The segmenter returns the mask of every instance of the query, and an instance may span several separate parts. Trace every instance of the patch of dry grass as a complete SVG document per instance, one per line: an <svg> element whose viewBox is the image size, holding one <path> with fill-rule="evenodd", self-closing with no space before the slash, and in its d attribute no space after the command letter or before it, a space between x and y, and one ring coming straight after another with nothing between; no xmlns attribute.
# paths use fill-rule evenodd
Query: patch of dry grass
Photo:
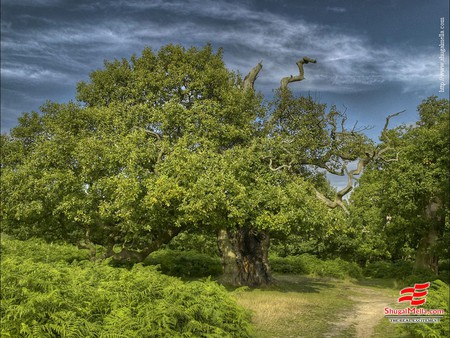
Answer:
<svg viewBox="0 0 450 338"><path fill-rule="evenodd" d="M255 291L242 294L238 299L238 303L242 306L253 311L254 314L252 320L262 337L266 336L270 336L274 333L279 332L285 332L287 328L294 326L306 311L307 307L310 305L308 300L289 294L282 294L279 292L267 292Z"/></svg>
<svg viewBox="0 0 450 338"><path fill-rule="evenodd" d="M263 289L253 289L245 291L236 291L235 295L239 304L253 312L252 321L256 329L256 337L260 338L279 337L287 338L292 337L350 337L355 336L355 328L352 323L340 326L339 323L349 316L349 312L355 307L355 300L353 296L360 293L364 287L347 281L291 275L278 275L276 285ZM385 292L391 294L392 290L386 288Z"/></svg>

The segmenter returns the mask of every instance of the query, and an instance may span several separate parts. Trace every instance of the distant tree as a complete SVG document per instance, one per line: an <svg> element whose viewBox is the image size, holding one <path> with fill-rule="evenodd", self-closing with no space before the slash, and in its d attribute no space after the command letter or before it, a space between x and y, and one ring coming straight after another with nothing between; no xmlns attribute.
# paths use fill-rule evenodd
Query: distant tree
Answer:
<svg viewBox="0 0 450 338"><path fill-rule="evenodd" d="M354 225L360 228L366 235L365 242L376 251L378 256L396 259L406 258L409 254L414 256L416 269L431 269L436 272L439 258L448 257L449 209L449 119L449 101L432 96L423 101L417 108L421 119L413 126L403 126L391 131L384 140L395 144L397 157L389 162L374 162L366 170L361 178L359 186L352 195L352 214Z"/></svg>
<svg viewBox="0 0 450 338"><path fill-rule="evenodd" d="M52 240L61 239L92 248L97 244L106 247L106 256L138 262L185 229L216 233L224 267L224 280L235 285L258 285L271 283L271 276L267 256L271 236L286 236L292 233L305 233L336 224L336 215L327 209L339 207L348 211L343 197L352 190L353 178L370 162L387 154L362 134L360 130L345 128L346 116L332 107L327 113L325 104L316 103L311 97L295 97L288 87L291 83L305 79L303 65L316 61L306 57L297 62L299 75L284 77L271 105L263 105L261 96L254 92L254 83L263 66L260 62L244 79L226 69L220 52L214 54L210 45L200 49L168 45L155 53L146 48L140 57L105 63L104 69L92 71L89 83L81 82L78 86L78 103L57 104L49 102L41 108L42 114L25 114L9 135L2 135L2 211L3 231L24 238L35 236ZM321 177L320 169L349 177L348 186L334 194ZM348 170L348 162L357 160L357 169Z"/></svg>

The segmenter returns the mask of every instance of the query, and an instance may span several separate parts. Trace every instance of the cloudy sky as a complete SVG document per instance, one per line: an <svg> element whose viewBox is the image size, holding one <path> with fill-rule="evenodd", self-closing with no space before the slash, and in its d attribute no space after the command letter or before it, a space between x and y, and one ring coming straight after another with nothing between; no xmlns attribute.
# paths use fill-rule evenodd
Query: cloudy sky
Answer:
<svg viewBox="0 0 450 338"><path fill-rule="evenodd" d="M321 1L231 0L119 0L115 1L57 0L1 0L1 110L2 132L6 132L17 123L17 118L22 112L39 111L39 107L47 101L66 102L74 98L76 83L87 79L91 71L101 68L105 59L128 58L133 54L139 54L147 45L155 50L169 43L202 46L209 41L216 48L223 47L225 61L228 67L245 75L258 61L263 60L263 69L257 81L257 88L269 98L283 76L298 73L295 63L302 55L316 58L318 63L305 66L306 81L291 84L291 89L300 94L310 94L322 102L347 110L350 123L374 126L368 133L375 139L388 114L406 109L406 113L397 119L395 123L412 123L417 119L416 106L429 95L448 97L448 86L443 93L439 93L440 57L439 38L441 17L445 20L445 43L448 50L448 0L325 0ZM448 52L446 52L445 75L448 84Z"/></svg>

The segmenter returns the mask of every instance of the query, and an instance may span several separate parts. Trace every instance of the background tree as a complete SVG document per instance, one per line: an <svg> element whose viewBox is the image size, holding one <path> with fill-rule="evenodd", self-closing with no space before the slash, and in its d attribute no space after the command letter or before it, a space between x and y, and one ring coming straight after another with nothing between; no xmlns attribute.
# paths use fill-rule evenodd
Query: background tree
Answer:
<svg viewBox="0 0 450 338"><path fill-rule="evenodd" d="M410 255L414 255L416 269L431 269L437 273L438 259L448 256L448 229L449 177L448 173L449 163L449 104L448 100L440 100L435 97L430 97L422 102L417 108L421 119L413 126L402 126L385 135L384 141L395 143L398 156L391 162L375 162L365 171L358 188L352 196L353 208L352 212L354 225L359 227L371 238L372 250L378 251L378 257L390 257L394 259L406 258Z"/></svg>

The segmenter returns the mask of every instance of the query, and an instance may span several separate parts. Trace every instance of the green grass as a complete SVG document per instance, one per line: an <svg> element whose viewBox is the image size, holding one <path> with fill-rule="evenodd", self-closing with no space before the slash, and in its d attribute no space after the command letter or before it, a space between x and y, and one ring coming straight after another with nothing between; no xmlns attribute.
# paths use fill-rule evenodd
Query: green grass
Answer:
<svg viewBox="0 0 450 338"><path fill-rule="evenodd" d="M373 337L382 338L388 338L392 337L399 338L407 338L411 337L411 336L401 330L400 329L402 324L394 324L390 323L388 319L384 318L378 323L379 324L375 327L375 331Z"/></svg>
<svg viewBox="0 0 450 338"><path fill-rule="evenodd" d="M394 324L384 317L384 307L398 307L397 300L401 286L395 279L372 278L357 280L342 280L329 278L297 275L280 274L275 276L276 282L273 286L259 289L242 288L231 291L237 299L239 304L252 312L252 323L255 328L255 337L259 338L292 337L312 338L319 337L339 337L343 338L360 337L404 338L411 337L441 337L448 336L438 332L448 332L440 326L423 324L421 328L415 324L411 324L410 331L414 329L415 335L410 332L405 332L406 326L402 324ZM428 296L431 308L448 308L448 296L443 294L449 291L442 286L440 293L436 291ZM433 331L436 335L428 335Z"/></svg>

